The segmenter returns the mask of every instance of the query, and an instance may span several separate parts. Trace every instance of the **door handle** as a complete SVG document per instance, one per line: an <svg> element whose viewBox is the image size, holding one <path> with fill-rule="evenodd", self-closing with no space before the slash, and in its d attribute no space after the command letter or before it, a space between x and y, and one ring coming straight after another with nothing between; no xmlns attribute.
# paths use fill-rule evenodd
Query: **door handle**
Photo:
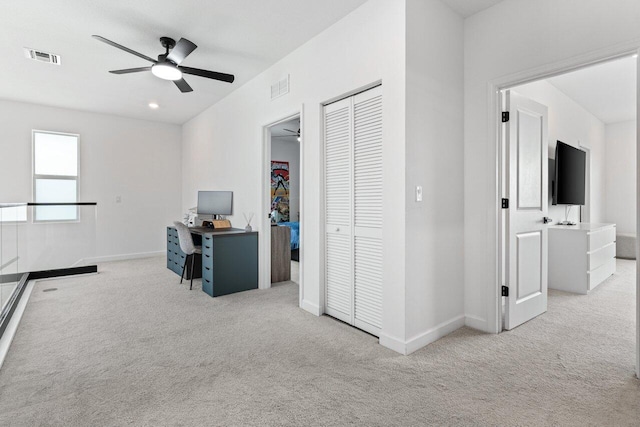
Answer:
<svg viewBox="0 0 640 427"><path fill-rule="evenodd" d="M546 217L547 216L543 217L543 223L546 224L551 223L553 221L552 218Z"/></svg>
<svg viewBox="0 0 640 427"><path fill-rule="evenodd" d="M335 232L339 232L340 230L340 228L338 227L336 227Z"/></svg>

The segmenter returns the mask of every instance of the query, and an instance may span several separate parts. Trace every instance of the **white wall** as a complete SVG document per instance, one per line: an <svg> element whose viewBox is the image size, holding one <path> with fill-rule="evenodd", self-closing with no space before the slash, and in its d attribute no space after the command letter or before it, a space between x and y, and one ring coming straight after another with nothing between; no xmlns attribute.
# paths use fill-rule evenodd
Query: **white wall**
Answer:
<svg viewBox="0 0 640 427"><path fill-rule="evenodd" d="M606 199L605 222L617 223L617 232L636 234L636 167L637 163L636 154L636 120L606 125L606 186L607 190Z"/></svg>
<svg viewBox="0 0 640 427"><path fill-rule="evenodd" d="M106 258L153 252L164 252L166 248L166 227L174 220L183 218L180 207L181 192L180 183L181 171L180 130L179 126L24 103L0 100L0 125L3 135L0 141L0 201L32 201L32 146L31 133L33 129L80 134L80 162L79 201L97 202L96 243L96 257ZM116 203L116 196L121 196L121 203Z"/></svg>
<svg viewBox="0 0 640 427"><path fill-rule="evenodd" d="M465 267L465 313L477 319L471 326L497 333L497 309L496 214L497 204L496 187L496 141L489 137L498 124L489 123L490 96L489 83L533 69L537 69L588 54L595 56L596 50L617 47L622 51L628 47L638 46L640 38L640 3L635 0L619 0L614 3L597 0L506 0L465 20Z"/></svg>
<svg viewBox="0 0 640 427"><path fill-rule="evenodd" d="M558 140L577 148L588 148L590 152L590 180L588 187L587 202L590 208L590 223L604 222L605 196L605 124L551 84L543 80L516 87L512 89L524 96L548 107L549 123L548 135L549 139L549 146L548 157L554 159L556 146ZM551 192L549 192L549 216L556 222L565 221L565 205L552 206L551 201ZM570 211L569 220L580 222L579 208L575 206Z"/></svg>
<svg viewBox="0 0 640 427"><path fill-rule="evenodd" d="M271 154L271 160L281 161L285 161L289 162L289 175L290 195L289 199L290 221L294 222L299 221L300 203L299 205L300 195L300 143L296 141L291 141L272 139Z"/></svg>
<svg viewBox="0 0 640 427"><path fill-rule="evenodd" d="M301 227L303 272L303 308L317 314L321 314L324 301L323 273L321 267L323 222L321 169L323 154L321 143L321 103L381 80L383 95L383 156L385 205L383 209L384 235L383 310L383 333L403 341L405 337L405 299L404 295L405 225L404 216L397 214L405 204L404 182L405 152L404 144L405 124L405 1L371 0L311 40L258 76L183 126L183 153L182 208L194 207L197 190L201 188L224 188L234 191L234 215L229 218L235 226L243 222L242 212L266 212L261 199L261 183L268 173L262 160L263 127L304 110L301 119L303 160L302 217ZM270 101L270 84L290 74L291 93ZM255 219L253 226L259 230L260 225Z"/></svg>
<svg viewBox="0 0 640 427"><path fill-rule="evenodd" d="M438 0L409 0L407 4L407 46L406 189L406 261L407 347L408 353L464 324L463 229L463 131L462 122L463 98L463 20ZM418 184L423 187L423 202L415 202L415 188Z"/></svg>

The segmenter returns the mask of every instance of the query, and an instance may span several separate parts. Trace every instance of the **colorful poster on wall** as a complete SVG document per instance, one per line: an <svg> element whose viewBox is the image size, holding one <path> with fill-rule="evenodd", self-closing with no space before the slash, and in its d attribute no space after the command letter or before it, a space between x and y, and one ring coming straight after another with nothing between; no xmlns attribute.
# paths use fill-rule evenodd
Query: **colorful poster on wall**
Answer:
<svg viewBox="0 0 640 427"><path fill-rule="evenodd" d="M287 222L290 220L289 205L289 187L289 162L279 161L271 161L271 217L273 222Z"/></svg>

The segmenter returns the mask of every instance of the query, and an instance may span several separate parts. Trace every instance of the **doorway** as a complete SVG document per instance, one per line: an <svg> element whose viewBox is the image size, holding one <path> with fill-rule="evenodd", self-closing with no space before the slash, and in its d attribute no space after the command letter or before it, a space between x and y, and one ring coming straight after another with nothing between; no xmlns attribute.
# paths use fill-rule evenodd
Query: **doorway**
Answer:
<svg viewBox="0 0 640 427"><path fill-rule="evenodd" d="M601 297L608 287L617 287L615 292L628 292L628 301L635 302L637 297L637 279L636 262L621 258L637 258L637 243L631 251L616 254L617 240L626 235L636 241L637 124L637 56L631 52L613 59L554 73L537 80L526 80L499 87L500 112L510 112L502 117L499 135L499 194L503 201L498 217L498 256L500 284L498 302L500 330L513 328L547 312L547 295L550 299L550 307L566 306L578 301L589 304ZM566 163L568 157L580 159L584 166L582 199L571 199L560 184L570 168ZM633 325L638 306L613 306L603 310L615 314L626 312L623 321ZM575 176L569 173L569 189L580 193ZM523 226L519 218L532 214L531 223ZM576 226L562 225L558 222L576 222ZM538 304L533 308L526 306L537 300Z"/></svg>
<svg viewBox="0 0 640 427"><path fill-rule="evenodd" d="M263 170L261 184L263 189L260 202L261 228L266 231L262 236L261 265L261 288L269 288L274 284L295 283L299 289L299 303L303 298L302 277L303 250L302 239L303 199L302 195L303 181L303 169L302 165L303 153L301 113L295 113L264 127Z"/></svg>

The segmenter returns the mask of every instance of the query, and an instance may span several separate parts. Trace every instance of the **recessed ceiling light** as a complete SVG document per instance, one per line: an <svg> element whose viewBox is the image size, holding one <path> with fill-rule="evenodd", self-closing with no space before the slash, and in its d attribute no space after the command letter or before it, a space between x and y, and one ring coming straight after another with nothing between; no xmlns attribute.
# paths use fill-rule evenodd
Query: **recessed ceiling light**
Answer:
<svg viewBox="0 0 640 427"><path fill-rule="evenodd" d="M159 107L158 103L152 102L148 104L150 108L154 109L158 109Z"/></svg>

